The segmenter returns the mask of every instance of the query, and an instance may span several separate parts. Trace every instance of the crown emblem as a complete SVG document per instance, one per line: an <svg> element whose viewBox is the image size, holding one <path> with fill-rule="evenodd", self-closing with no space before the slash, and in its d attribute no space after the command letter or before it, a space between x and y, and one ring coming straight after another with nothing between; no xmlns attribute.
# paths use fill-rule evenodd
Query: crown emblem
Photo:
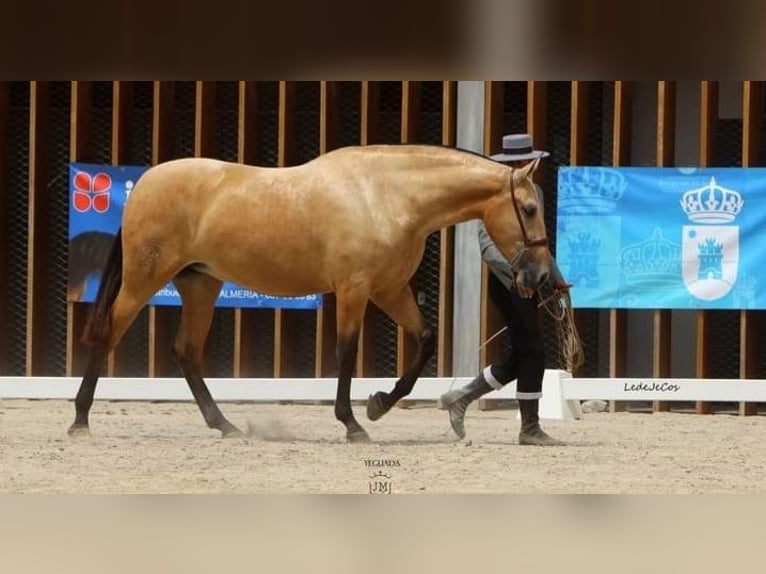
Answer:
<svg viewBox="0 0 766 574"><path fill-rule="evenodd" d="M655 228L650 238L642 242L624 248L621 253L621 266L627 284L677 284L681 275L681 247L664 238L660 228Z"/></svg>
<svg viewBox="0 0 766 574"><path fill-rule="evenodd" d="M711 177L709 184L705 186L685 192L679 203L691 222L708 223L714 224L730 222L734 220L742 208L744 201L737 191L725 188L716 183L715 177Z"/></svg>
<svg viewBox="0 0 766 574"><path fill-rule="evenodd" d="M558 204L561 210L570 213L607 213L613 211L620 200L623 196L628 184L623 175L617 170L605 167L585 167L574 170L563 169L559 171L558 192Z"/></svg>

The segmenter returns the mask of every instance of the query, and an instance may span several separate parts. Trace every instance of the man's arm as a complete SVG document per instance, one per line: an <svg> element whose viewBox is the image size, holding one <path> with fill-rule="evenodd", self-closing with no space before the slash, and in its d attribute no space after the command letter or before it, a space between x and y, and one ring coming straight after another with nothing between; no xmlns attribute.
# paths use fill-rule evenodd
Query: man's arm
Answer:
<svg viewBox="0 0 766 574"><path fill-rule="evenodd" d="M482 259L486 262L494 273L505 276L513 281L514 274L511 266L505 257L495 245L487 232L483 222L479 222L479 227L478 236Z"/></svg>

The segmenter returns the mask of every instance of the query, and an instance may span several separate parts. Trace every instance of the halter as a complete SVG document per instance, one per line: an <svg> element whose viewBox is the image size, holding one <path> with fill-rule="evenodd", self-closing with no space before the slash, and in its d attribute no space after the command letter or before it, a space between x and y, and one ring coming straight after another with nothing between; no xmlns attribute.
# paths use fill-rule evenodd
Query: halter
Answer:
<svg viewBox="0 0 766 574"><path fill-rule="evenodd" d="M515 272L517 263L530 247L547 246L549 242L547 237L538 238L534 240L530 240L517 204L514 193L515 189L513 178L513 168L511 168L510 183L510 189L512 202L522 236L523 240L523 246L514 256L510 263Z"/></svg>

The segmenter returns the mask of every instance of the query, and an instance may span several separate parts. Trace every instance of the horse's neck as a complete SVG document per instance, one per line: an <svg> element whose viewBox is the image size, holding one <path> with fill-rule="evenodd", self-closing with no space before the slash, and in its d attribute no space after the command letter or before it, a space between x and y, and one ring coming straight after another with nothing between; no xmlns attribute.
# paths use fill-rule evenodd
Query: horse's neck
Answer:
<svg viewBox="0 0 766 574"><path fill-rule="evenodd" d="M435 170L423 178L423 189L421 193L413 195L413 200L416 205L414 211L419 214L419 223L427 233L462 222L482 217L487 202L502 188L507 172L501 169L494 169L483 166L460 166L447 169L443 168Z"/></svg>

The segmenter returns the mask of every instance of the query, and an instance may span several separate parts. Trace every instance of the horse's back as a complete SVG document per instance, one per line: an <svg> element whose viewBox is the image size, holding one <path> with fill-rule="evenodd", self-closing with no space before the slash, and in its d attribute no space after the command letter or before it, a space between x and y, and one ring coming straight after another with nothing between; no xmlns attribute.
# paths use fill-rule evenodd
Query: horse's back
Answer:
<svg viewBox="0 0 766 574"><path fill-rule="evenodd" d="M191 263L202 263L213 276L277 295L292 295L331 290L341 281L363 271L372 283L381 284L388 277L405 277L417 267L428 230L419 223L424 197L434 197L452 184L454 169L474 160L465 152L434 146L375 145L339 148L298 166L274 168L250 166L207 158L189 158L170 161L153 167L141 177L130 197L123 218L123 241L132 243L132 257L143 259L160 251L173 260L167 265L175 269ZM425 205L445 205L432 199Z"/></svg>

